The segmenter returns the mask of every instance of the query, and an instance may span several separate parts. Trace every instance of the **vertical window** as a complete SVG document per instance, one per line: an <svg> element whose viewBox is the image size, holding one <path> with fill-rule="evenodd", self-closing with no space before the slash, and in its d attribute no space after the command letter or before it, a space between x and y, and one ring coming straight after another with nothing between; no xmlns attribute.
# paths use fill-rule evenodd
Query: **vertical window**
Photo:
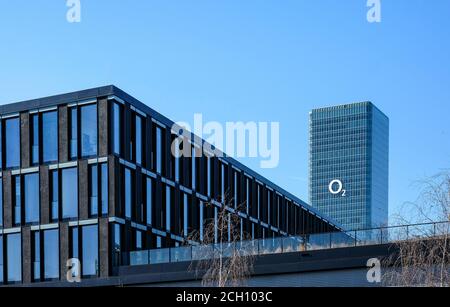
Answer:
<svg viewBox="0 0 450 307"><path fill-rule="evenodd" d="M131 209L132 203L132 185L131 170L127 168L125 168L125 217L127 218L131 218L132 214L132 207Z"/></svg>
<svg viewBox="0 0 450 307"><path fill-rule="evenodd" d="M37 231L32 234L33 243L33 251L32 255L33 261L33 280L36 281L40 281L41 277L41 259L40 255L41 251L40 244L40 233L41 232Z"/></svg>
<svg viewBox="0 0 450 307"><path fill-rule="evenodd" d="M21 245L22 247L21 238L21 233L17 233L13 234L10 234L6 236L7 269L7 283L18 283L22 281L22 260Z"/></svg>
<svg viewBox="0 0 450 307"><path fill-rule="evenodd" d="M20 167L20 122L19 118L13 118L5 120L5 135L6 141L5 139L6 149L6 155L5 159L7 168Z"/></svg>
<svg viewBox="0 0 450 307"><path fill-rule="evenodd" d="M98 228L97 224L92 226L86 226L82 227L82 276L98 276Z"/></svg>
<svg viewBox="0 0 450 307"><path fill-rule="evenodd" d="M204 202L200 201L199 207L200 213L200 217L199 215L200 221L200 241L203 241L204 233L204 220L203 203Z"/></svg>
<svg viewBox="0 0 450 307"><path fill-rule="evenodd" d="M138 230L136 230L135 233L136 233L136 237L135 239L136 243L135 250L137 250L138 251L143 249L143 239L142 232Z"/></svg>
<svg viewBox="0 0 450 307"><path fill-rule="evenodd" d="M69 254L71 258L75 258L79 259L80 258L79 251L79 232L78 227L73 227L71 228L70 229L70 245Z"/></svg>
<svg viewBox="0 0 450 307"><path fill-rule="evenodd" d="M225 166L222 162L221 164L221 200L224 205L226 201L225 198L225 192L226 194L225 187Z"/></svg>
<svg viewBox="0 0 450 307"><path fill-rule="evenodd" d="M180 181L180 150L179 148L180 142L179 138L176 137L173 142L174 142L174 158L175 176L175 181L178 182Z"/></svg>
<svg viewBox="0 0 450 307"><path fill-rule="evenodd" d="M34 173L32 174L24 175L24 196L25 218L25 223L29 224L30 223L39 223L40 208L39 182L39 173Z"/></svg>
<svg viewBox="0 0 450 307"><path fill-rule="evenodd" d="M39 114L35 114L31 115L31 126L30 124L31 130L31 160L33 165L35 165L39 164Z"/></svg>
<svg viewBox="0 0 450 307"><path fill-rule="evenodd" d="M207 159L207 195L210 196L211 196L211 159L209 156Z"/></svg>
<svg viewBox="0 0 450 307"><path fill-rule="evenodd" d="M91 217L99 215L98 214L98 166L96 165L90 165L89 168L89 201L90 215Z"/></svg>
<svg viewBox="0 0 450 307"><path fill-rule="evenodd" d="M237 208L238 206L238 176L237 172L234 172L234 207Z"/></svg>
<svg viewBox="0 0 450 307"><path fill-rule="evenodd" d="M58 170L52 170L50 173L50 179L51 211L51 217L52 221L55 221L59 219L59 185L58 174Z"/></svg>
<svg viewBox="0 0 450 307"><path fill-rule="evenodd" d="M69 116L70 128L69 132L70 142L70 156L71 160L76 160L78 157L78 111L76 107L72 107L69 112Z"/></svg>
<svg viewBox="0 0 450 307"><path fill-rule="evenodd" d="M192 176L192 189L195 190L196 188L196 150L194 145L191 150L191 156L192 166L191 164L192 170L191 172Z"/></svg>
<svg viewBox="0 0 450 307"><path fill-rule="evenodd" d="M20 225L21 223L21 180L20 175L16 175L18 176L13 176L13 192L14 198L13 196L14 214L13 212L14 218L14 224L16 225Z"/></svg>
<svg viewBox="0 0 450 307"><path fill-rule="evenodd" d="M101 205L102 215L107 215L108 213L108 188L109 190L108 183L108 163L104 163L100 165L101 171Z"/></svg>
<svg viewBox="0 0 450 307"><path fill-rule="evenodd" d="M135 130L136 134L135 138L136 146L136 163L140 165L142 164L142 120L140 116L136 115L136 123Z"/></svg>
<svg viewBox="0 0 450 307"><path fill-rule="evenodd" d="M121 107L119 104L115 103L113 105L113 118L112 116L113 124L113 139L114 153L118 155L122 154L121 153L121 135L122 131L121 126Z"/></svg>
<svg viewBox="0 0 450 307"><path fill-rule="evenodd" d="M161 174L162 172L162 132L161 128L157 127L156 130L156 167L157 173Z"/></svg>
<svg viewBox="0 0 450 307"><path fill-rule="evenodd" d="M77 168L70 168L66 169L63 169L61 173L62 173L62 217L65 219L74 219L78 217L78 179Z"/></svg>
<svg viewBox="0 0 450 307"><path fill-rule="evenodd" d="M146 203L147 219L147 223L148 225L152 225L152 202L153 186L152 179L150 178L146 178Z"/></svg>
<svg viewBox="0 0 450 307"><path fill-rule="evenodd" d="M43 252L44 260L44 276L45 280L54 280L59 278L59 234L58 229L53 229L55 230L50 230L44 231L44 254Z"/></svg>
<svg viewBox="0 0 450 307"><path fill-rule="evenodd" d="M246 213L249 214L250 198L250 182L249 178L246 178Z"/></svg>
<svg viewBox="0 0 450 307"><path fill-rule="evenodd" d="M81 116L81 154L83 157L96 156L97 154L97 104L83 106L80 108Z"/></svg>
<svg viewBox="0 0 450 307"><path fill-rule="evenodd" d="M171 230L171 199L172 201L171 192L171 188L170 186L166 186L166 230L169 231Z"/></svg>
<svg viewBox="0 0 450 307"><path fill-rule="evenodd" d="M183 193L183 219L184 217L183 226L183 231L185 236L187 236L189 235L188 230L188 205L189 207L188 199L188 195Z"/></svg>
<svg viewBox="0 0 450 307"><path fill-rule="evenodd" d="M57 111L53 111L51 112L47 112L42 114L42 124L43 146L43 162L45 163L58 161L58 120Z"/></svg>
<svg viewBox="0 0 450 307"><path fill-rule="evenodd" d="M117 266L120 265L121 261L120 262L121 254L121 225L119 224L112 224L113 230L112 229L113 234L112 241L113 251L112 249L113 255L112 259L113 265L113 266Z"/></svg>

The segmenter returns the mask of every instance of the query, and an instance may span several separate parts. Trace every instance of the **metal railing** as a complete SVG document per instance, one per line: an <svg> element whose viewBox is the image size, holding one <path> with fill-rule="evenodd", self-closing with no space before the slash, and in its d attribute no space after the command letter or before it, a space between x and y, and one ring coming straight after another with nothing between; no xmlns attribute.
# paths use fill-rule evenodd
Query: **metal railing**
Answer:
<svg viewBox="0 0 450 307"><path fill-rule="evenodd" d="M435 222L433 223L415 224L400 226L396 226L340 232L325 233L264 239L217 244L184 246L170 248L135 251L123 254L123 263L130 266L141 265L183 262L189 261L205 260L215 253L221 253L224 258L237 251L245 255L262 255L310 251L351 247L387 244L400 242L414 239L438 237L450 234L450 222Z"/></svg>

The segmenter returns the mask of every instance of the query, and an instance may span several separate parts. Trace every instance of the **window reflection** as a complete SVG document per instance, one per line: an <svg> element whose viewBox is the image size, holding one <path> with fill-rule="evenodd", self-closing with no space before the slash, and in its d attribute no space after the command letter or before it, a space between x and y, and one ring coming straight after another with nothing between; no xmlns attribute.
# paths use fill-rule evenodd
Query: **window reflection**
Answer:
<svg viewBox="0 0 450 307"><path fill-rule="evenodd" d="M3 213L2 215L3 211L3 182L1 177L0 180L0 227L4 226L3 225Z"/></svg>
<svg viewBox="0 0 450 307"><path fill-rule="evenodd" d="M33 277L34 281L40 281L41 277L41 268L40 270L41 264L40 255L41 251L40 244L40 231L35 231L32 236L33 242L32 246L33 246L32 256L33 260Z"/></svg>
<svg viewBox="0 0 450 307"><path fill-rule="evenodd" d="M112 119L113 135L113 145L114 153L120 155L121 153L121 107L119 104L115 103L113 105L113 115Z"/></svg>
<svg viewBox="0 0 450 307"><path fill-rule="evenodd" d="M125 168L125 214L126 218L131 218L132 214L131 210L132 202L132 185L131 170L127 168Z"/></svg>
<svg viewBox="0 0 450 307"><path fill-rule="evenodd" d="M108 165L107 163L103 163L102 165L101 163L101 202L102 212L103 216L108 214L108 188L109 190L108 183Z"/></svg>
<svg viewBox="0 0 450 307"><path fill-rule="evenodd" d="M39 164L39 114L33 114L31 117L31 126L30 124L31 130L31 154L32 164L34 165Z"/></svg>
<svg viewBox="0 0 450 307"><path fill-rule="evenodd" d="M138 164L142 164L142 120L140 116L136 116L136 128L135 126L136 132L136 163Z"/></svg>
<svg viewBox="0 0 450 307"><path fill-rule="evenodd" d="M24 176L24 191L25 219L25 223L39 223L40 206L39 184L39 176L38 172L33 174L29 174Z"/></svg>
<svg viewBox="0 0 450 307"><path fill-rule="evenodd" d="M97 155L97 105L93 104L94 105L89 105L81 107L81 153L83 157L93 156Z"/></svg>
<svg viewBox="0 0 450 307"><path fill-rule="evenodd" d="M70 168L68 169L63 169L62 172L62 215L64 219L72 219L78 217L78 179L77 168Z"/></svg>
<svg viewBox="0 0 450 307"><path fill-rule="evenodd" d="M6 236L7 262L7 279L8 283L18 283L22 281L22 262L21 245L22 247L21 240L21 233L16 233L14 234L10 234Z"/></svg>
<svg viewBox="0 0 450 307"><path fill-rule="evenodd" d="M70 108L69 114L70 130L69 129L70 136L69 134L70 142L70 158L73 160L77 159L78 155L78 111L76 107L72 107L74 108Z"/></svg>
<svg viewBox="0 0 450 307"><path fill-rule="evenodd" d="M5 120L5 135L6 141L5 139L6 149L6 160L5 158L7 168L20 167L20 122L19 118L13 118Z"/></svg>
<svg viewBox="0 0 450 307"><path fill-rule="evenodd" d="M147 223L148 225L152 225L152 211L153 207L152 200L153 187L152 180L151 178L146 178L146 201L147 219Z"/></svg>
<svg viewBox="0 0 450 307"><path fill-rule="evenodd" d="M82 272L83 276L98 276L98 228L96 224L91 226L86 226L82 227Z"/></svg>
<svg viewBox="0 0 450 307"><path fill-rule="evenodd" d="M22 218L21 209L21 180L20 175L18 175L12 177L13 185L13 196L14 194L13 200L13 204L14 210L13 214L14 218L14 224L16 225L20 225L21 223L21 216Z"/></svg>
<svg viewBox="0 0 450 307"><path fill-rule="evenodd" d="M45 280L51 280L59 278L59 233L57 229L53 229L55 230L50 230L44 231L44 276Z"/></svg>
<svg viewBox="0 0 450 307"><path fill-rule="evenodd" d="M51 217L52 221L54 221L58 220L59 216L59 185L58 174L58 170L52 170L50 173L50 185L51 205Z"/></svg>
<svg viewBox="0 0 450 307"><path fill-rule="evenodd" d="M57 111L52 112L47 112L42 114L42 124L43 146L43 162L46 163L50 162L54 162L58 160L58 120Z"/></svg>
<svg viewBox="0 0 450 307"><path fill-rule="evenodd" d="M90 165L89 168L89 196L90 216L97 216L98 214L98 166L96 165Z"/></svg>

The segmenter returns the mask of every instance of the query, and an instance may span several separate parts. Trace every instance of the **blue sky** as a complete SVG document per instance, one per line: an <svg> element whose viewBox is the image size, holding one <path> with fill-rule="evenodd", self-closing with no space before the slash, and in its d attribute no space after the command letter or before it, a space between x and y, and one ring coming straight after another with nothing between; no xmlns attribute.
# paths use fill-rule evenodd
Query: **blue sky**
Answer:
<svg viewBox="0 0 450 307"><path fill-rule="evenodd" d="M175 0L156 1L82 0L82 22L73 25L66 21L66 0L12 1L0 0L0 104L109 84L116 85L173 120L192 121L194 113L203 113L204 121L280 121L281 146L279 167L272 169L259 169L259 160L243 160L246 164L304 200L308 200L308 113L312 108L357 101L371 100L391 119L390 168L390 213L396 212L402 203L416 199L418 191L411 183L449 167L450 155L450 40L450 0L382 0L382 23L372 25L366 21L366 0L214 0Z"/></svg>

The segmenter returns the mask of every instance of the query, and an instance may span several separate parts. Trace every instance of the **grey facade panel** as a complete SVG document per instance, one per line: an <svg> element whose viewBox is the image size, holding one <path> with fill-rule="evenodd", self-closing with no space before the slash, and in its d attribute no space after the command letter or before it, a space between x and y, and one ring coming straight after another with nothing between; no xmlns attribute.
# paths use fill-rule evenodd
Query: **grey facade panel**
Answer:
<svg viewBox="0 0 450 307"><path fill-rule="evenodd" d="M98 140L99 152L99 156L107 156L109 151L108 125L109 123L108 110L109 106L107 98L102 98L98 100Z"/></svg>
<svg viewBox="0 0 450 307"><path fill-rule="evenodd" d="M105 277L109 276L110 268L110 256L109 249L110 251L109 244L110 241L109 236L109 224L107 218L99 218L99 247L100 269L100 277Z"/></svg>
<svg viewBox="0 0 450 307"><path fill-rule="evenodd" d="M81 160L78 165L78 169L79 191L79 215L81 220L85 220L89 218L89 189L88 185L89 181L89 175L88 160Z"/></svg>
<svg viewBox="0 0 450 307"><path fill-rule="evenodd" d="M26 168L30 167L31 163L31 159L30 156L31 152L30 147L30 117L29 113L21 113L20 117L21 129L21 162L22 168Z"/></svg>
<svg viewBox="0 0 450 307"><path fill-rule="evenodd" d="M69 258L69 239L70 235L69 230L69 224L67 223L60 223L60 275L60 279L64 281L65 279L66 281L67 267L67 261Z"/></svg>
<svg viewBox="0 0 450 307"><path fill-rule="evenodd" d="M69 159L69 129L68 110L67 106L60 106L59 109L58 113L59 137L58 147L59 153L59 161L63 163L68 161Z"/></svg>
<svg viewBox="0 0 450 307"><path fill-rule="evenodd" d="M50 223L51 216L50 197L50 188L49 167L47 166L41 166L40 169L40 203L41 207L40 211L41 224L46 224Z"/></svg>
<svg viewBox="0 0 450 307"><path fill-rule="evenodd" d="M4 171L3 174L3 209L4 219L3 217L4 224L4 228L12 228L13 224L13 205L12 184L12 180L11 171Z"/></svg>
<svg viewBox="0 0 450 307"><path fill-rule="evenodd" d="M29 227L24 227L22 230L22 251L23 263L22 272L23 282L26 283L31 283L32 279L32 267L33 265L31 247L32 242L31 237L31 228Z"/></svg>

